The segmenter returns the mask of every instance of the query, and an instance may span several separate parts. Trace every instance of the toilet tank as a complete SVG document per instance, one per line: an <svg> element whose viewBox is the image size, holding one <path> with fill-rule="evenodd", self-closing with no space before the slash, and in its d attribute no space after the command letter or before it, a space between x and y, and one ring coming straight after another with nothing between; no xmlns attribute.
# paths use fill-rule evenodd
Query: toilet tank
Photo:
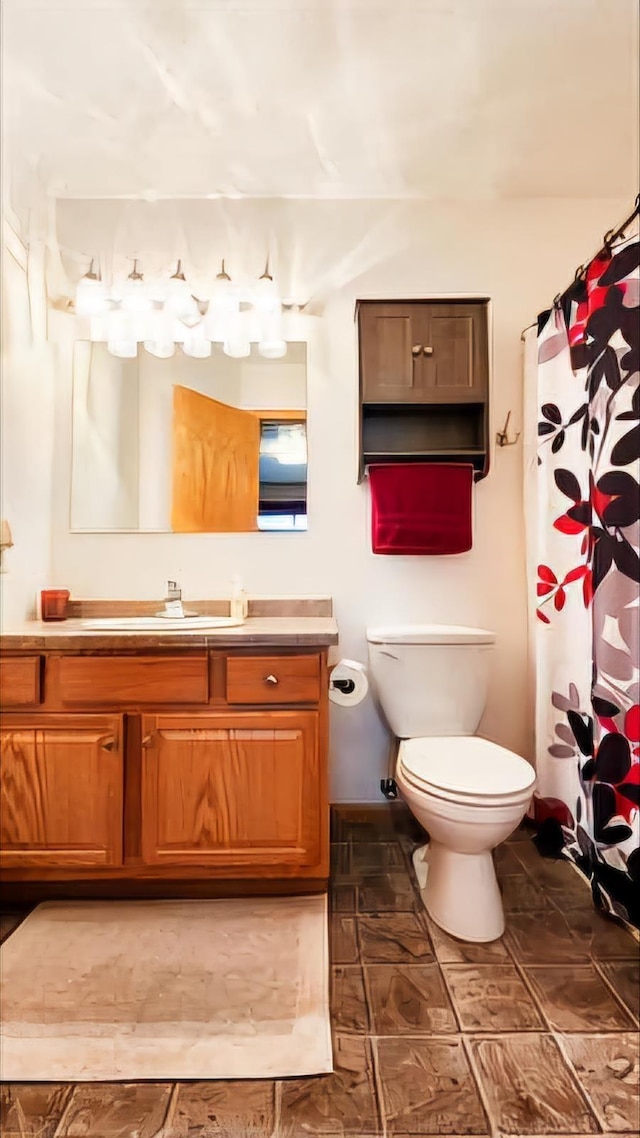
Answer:
<svg viewBox="0 0 640 1138"><path fill-rule="evenodd" d="M377 697L390 728L397 738L468 735L475 734L486 703L489 679L489 654L495 642L495 634L488 630L456 626L425 625L382 626L367 629L370 677Z"/></svg>

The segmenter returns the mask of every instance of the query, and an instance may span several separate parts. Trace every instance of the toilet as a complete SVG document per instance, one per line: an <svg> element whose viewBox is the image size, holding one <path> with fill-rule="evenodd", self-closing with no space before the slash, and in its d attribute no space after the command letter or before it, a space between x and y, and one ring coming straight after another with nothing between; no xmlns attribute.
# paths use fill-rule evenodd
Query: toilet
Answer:
<svg viewBox="0 0 640 1138"><path fill-rule="evenodd" d="M370 676L377 699L392 732L400 741L395 772L396 785L409 808L431 839L414 853L414 863L426 911L439 927L459 939L475 942L491 941L503 935L504 913L491 851L511 834L528 810L535 784L535 770L523 757L475 735L487 699L490 655L495 643L495 633L483 629L427 624L367 628Z"/></svg>

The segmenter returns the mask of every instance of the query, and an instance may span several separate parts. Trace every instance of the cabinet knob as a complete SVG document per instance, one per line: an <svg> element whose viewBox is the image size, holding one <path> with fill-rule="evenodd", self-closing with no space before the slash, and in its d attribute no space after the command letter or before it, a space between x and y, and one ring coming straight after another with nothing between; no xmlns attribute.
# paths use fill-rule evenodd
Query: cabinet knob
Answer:
<svg viewBox="0 0 640 1138"><path fill-rule="evenodd" d="M432 346L424 346L423 351L424 356L432 356L434 350Z"/></svg>
<svg viewBox="0 0 640 1138"><path fill-rule="evenodd" d="M116 741L115 738L111 738L104 741L101 745L102 749L106 751L111 751L114 749Z"/></svg>
<svg viewBox="0 0 640 1138"><path fill-rule="evenodd" d="M152 734L147 734L141 739L141 745L144 749L150 746L152 741Z"/></svg>
<svg viewBox="0 0 640 1138"><path fill-rule="evenodd" d="M273 674L269 674L264 678L264 682L271 685L277 685L279 681L277 677Z"/></svg>
<svg viewBox="0 0 640 1138"><path fill-rule="evenodd" d="M415 358L419 357L422 353L424 347L420 344L416 344L412 346L412 356Z"/></svg>

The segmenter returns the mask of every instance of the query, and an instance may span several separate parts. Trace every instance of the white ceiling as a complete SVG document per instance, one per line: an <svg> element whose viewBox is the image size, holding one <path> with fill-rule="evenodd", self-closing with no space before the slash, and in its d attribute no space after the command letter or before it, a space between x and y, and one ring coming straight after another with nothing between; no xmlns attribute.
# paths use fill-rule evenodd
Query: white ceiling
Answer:
<svg viewBox="0 0 640 1138"><path fill-rule="evenodd" d="M56 196L85 197L263 196L268 197L458 199L533 196L598 197L635 195L637 178L637 1L631 0L3 0L5 141L18 194L28 193L28 183Z"/></svg>

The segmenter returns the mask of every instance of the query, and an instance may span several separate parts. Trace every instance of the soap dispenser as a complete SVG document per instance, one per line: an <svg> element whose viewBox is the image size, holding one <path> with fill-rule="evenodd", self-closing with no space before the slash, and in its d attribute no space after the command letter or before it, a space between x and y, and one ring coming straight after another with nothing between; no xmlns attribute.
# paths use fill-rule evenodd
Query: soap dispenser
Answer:
<svg viewBox="0 0 640 1138"><path fill-rule="evenodd" d="M245 621L248 613L248 601L246 593L242 586L241 579L237 575L232 578L232 587L230 605L230 615L233 619Z"/></svg>

